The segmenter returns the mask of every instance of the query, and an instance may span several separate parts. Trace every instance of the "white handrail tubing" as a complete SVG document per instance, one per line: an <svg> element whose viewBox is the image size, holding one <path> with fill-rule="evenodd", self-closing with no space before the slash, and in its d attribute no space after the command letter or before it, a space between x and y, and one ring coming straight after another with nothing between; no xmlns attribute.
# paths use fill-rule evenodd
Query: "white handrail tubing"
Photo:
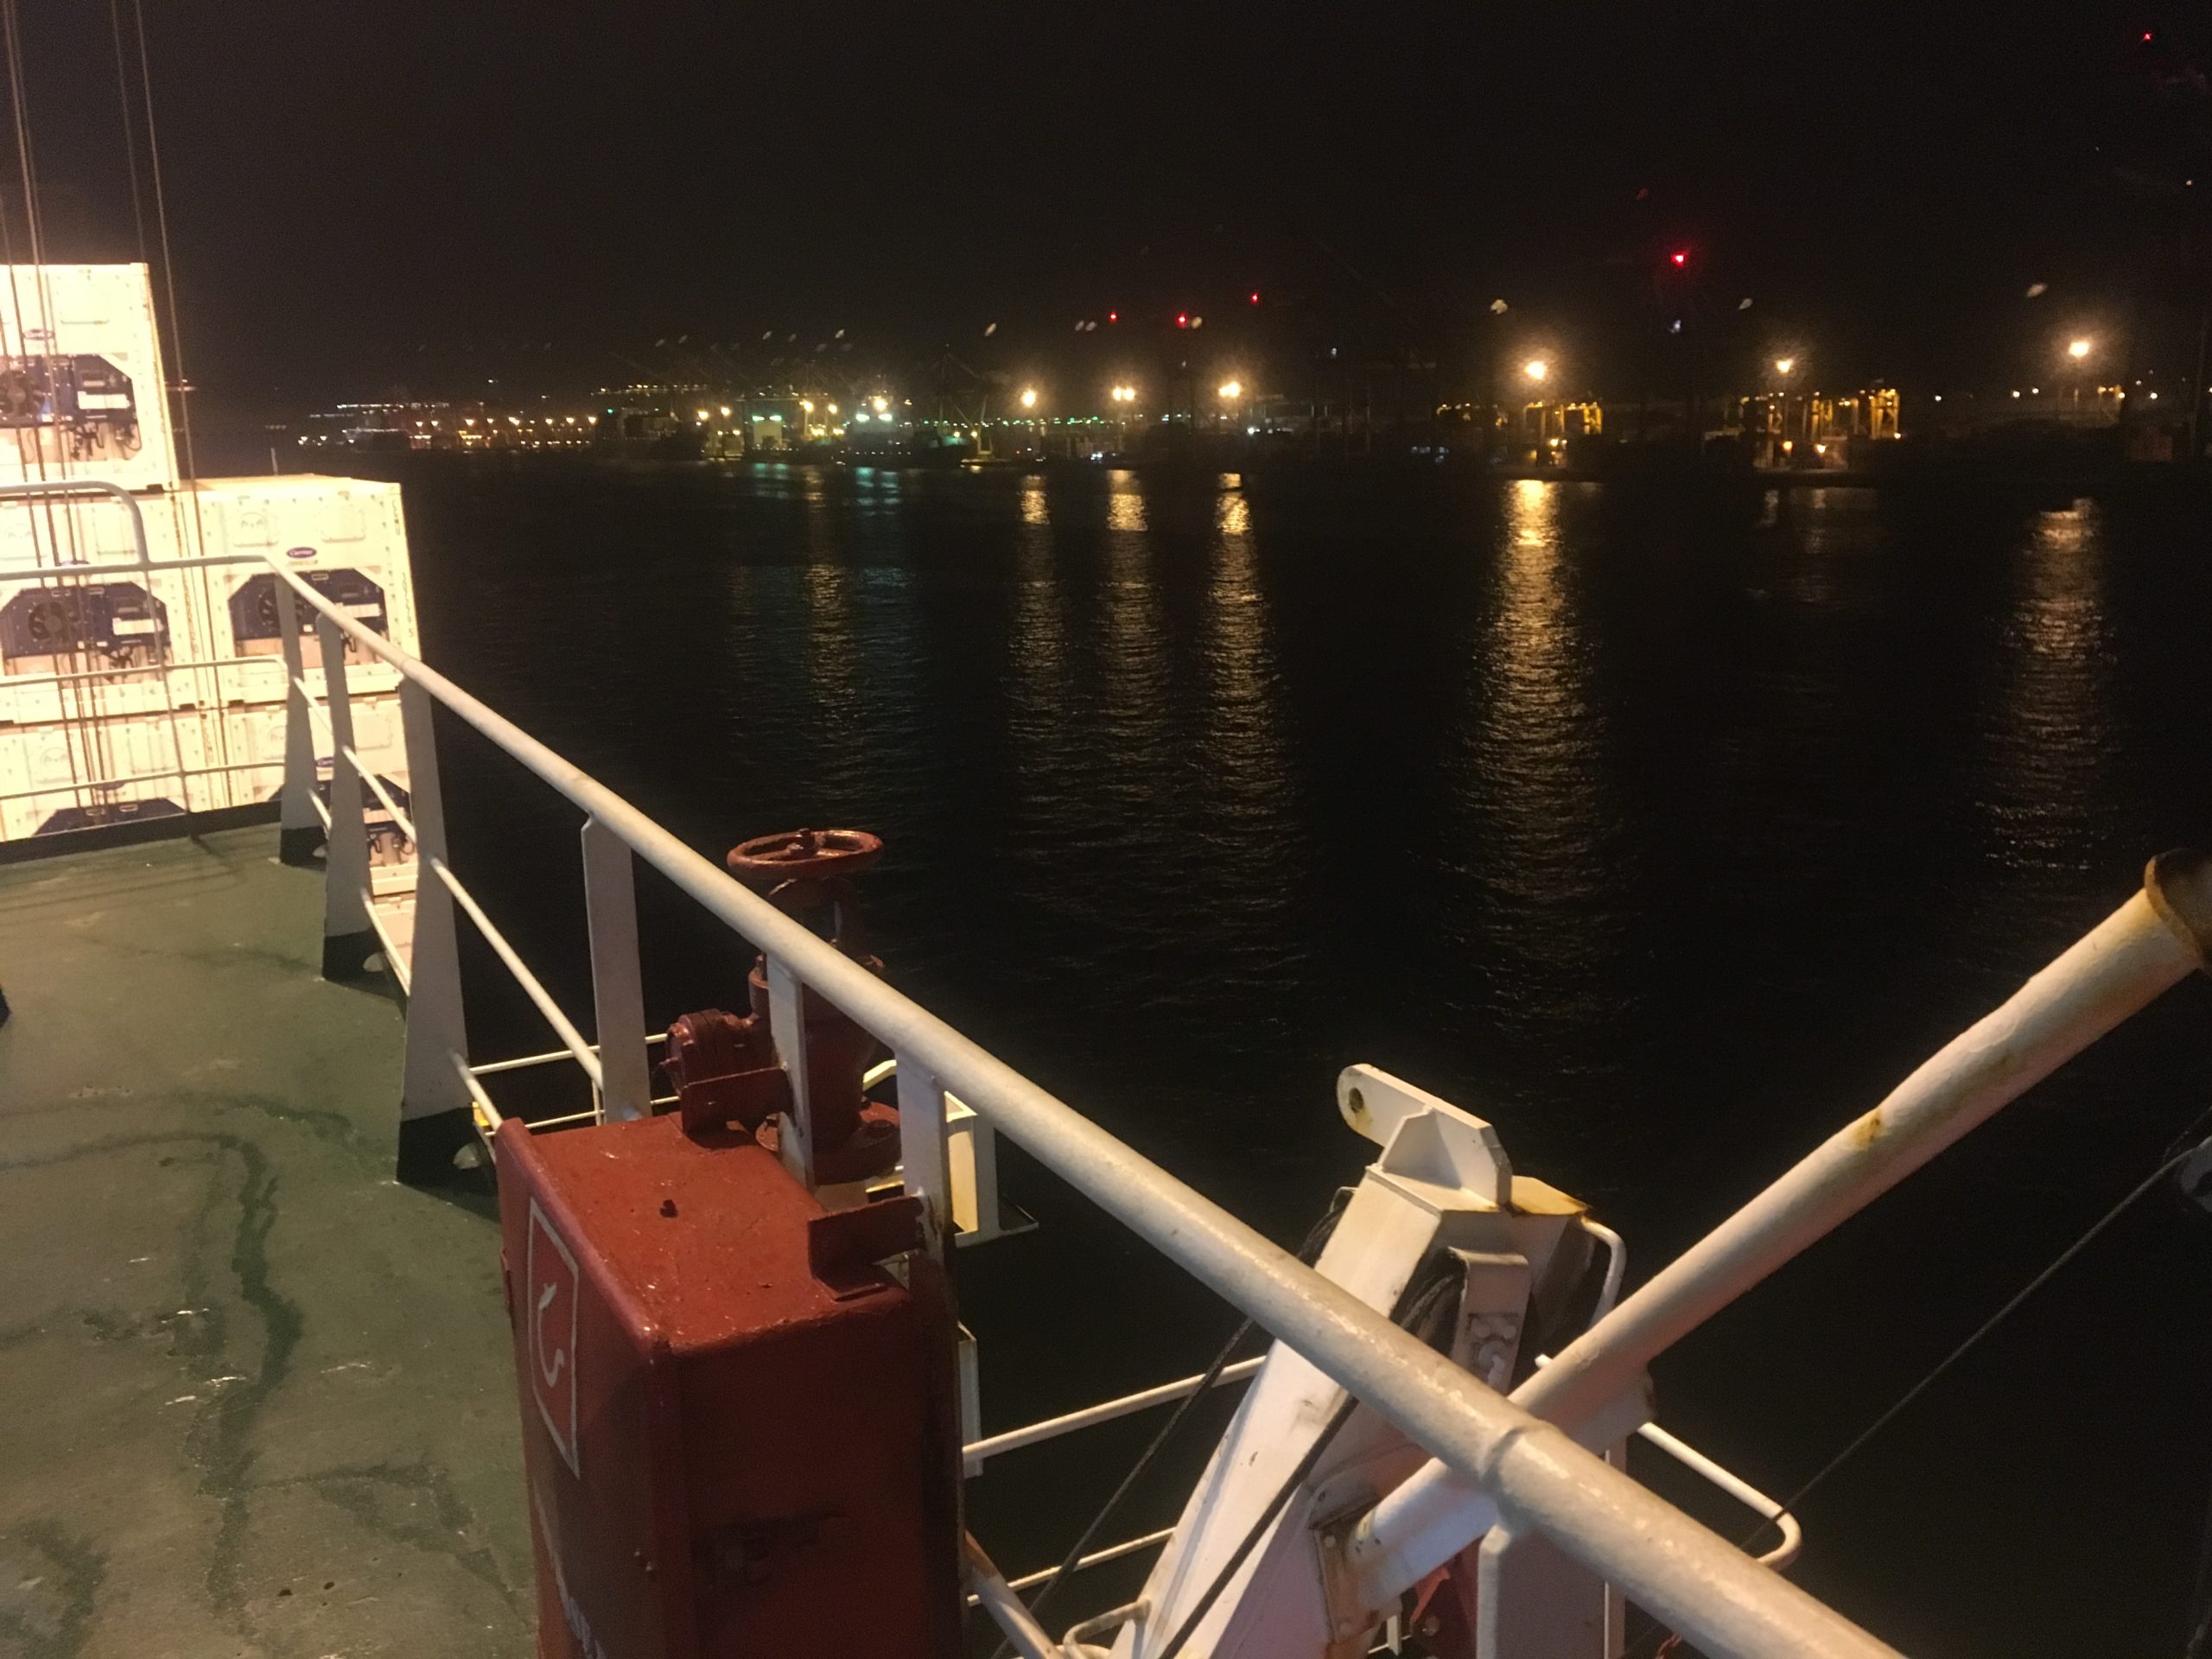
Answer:
<svg viewBox="0 0 2212 1659"><path fill-rule="evenodd" d="M73 578L99 577L152 570L156 572L267 563L266 556L249 553L162 560L149 563L82 561L47 566L0 569L0 583L49 580L57 575Z"/></svg>
<svg viewBox="0 0 2212 1659"><path fill-rule="evenodd" d="M1758 1557L1761 1562L1777 1570L1792 1563L1802 1549L1802 1524L1777 1501L1703 1452L1650 1421L1638 1427L1637 1436L1681 1464L1767 1521L1774 1522L1782 1537L1777 1546Z"/></svg>
<svg viewBox="0 0 2212 1659"><path fill-rule="evenodd" d="M971 1535L963 1539L967 1580L976 1597L1024 1659L1059 1659L1058 1646L1038 1623Z"/></svg>
<svg viewBox="0 0 2212 1659"><path fill-rule="evenodd" d="M404 955L399 949L374 900L375 895L371 888L364 887L360 894L369 924L378 940L386 965L397 982L403 996L412 995L412 974Z"/></svg>
<svg viewBox="0 0 2212 1659"><path fill-rule="evenodd" d="M495 1131L505 1116L481 1084L463 1055L449 1052L449 1058L464 1088L476 1108L488 1119L490 1128Z"/></svg>
<svg viewBox="0 0 2212 1659"><path fill-rule="evenodd" d="M974 1464L1166 1403L1181 1400L1197 1393L1208 1379L1200 1373L976 1441L963 1447L963 1459ZM1266 1360L1263 1354L1224 1367L1212 1385L1221 1388L1246 1381L1258 1371Z"/></svg>
<svg viewBox="0 0 2212 1659"><path fill-rule="evenodd" d="M525 1069L550 1064L568 1062L573 1058L572 1053L565 1048L475 1065L472 1070L480 1077ZM665 1032L650 1032L643 1038L645 1045L649 1047L666 1043ZM594 1043L591 1046L594 1053L599 1052L599 1046Z"/></svg>
<svg viewBox="0 0 2212 1659"><path fill-rule="evenodd" d="M351 745L345 747L343 752L365 784L411 843L418 839L412 819L407 811L400 807L382 781Z"/></svg>
<svg viewBox="0 0 2212 1659"><path fill-rule="evenodd" d="M0 802L10 802L49 795L118 788L135 784L160 782L180 776L180 769L173 766L152 772L116 778L87 779L0 794ZM283 763L280 760L181 769L185 778L280 770Z"/></svg>
<svg viewBox="0 0 2212 1659"><path fill-rule="evenodd" d="M272 662L267 656L242 656L234 658L162 662L68 673L8 677L8 686L16 690L98 680L102 681L192 671L219 673L227 671L255 671ZM353 693L355 702L365 702L391 693L369 690ZM153 568L160 571L171 568L165 563ZM136 567L113 567L124 570ZM74 573L76 567L64 567Z"/></svg>
<svg viewBox="0 0 2212 1659"><path fill-rule="evenodd" d="M442 860L432 859L428 866L465 912L590 1079L595 1090L601 1085L602 1068L599 1054L584 1039L557 1003L461 880Z"/></svg>

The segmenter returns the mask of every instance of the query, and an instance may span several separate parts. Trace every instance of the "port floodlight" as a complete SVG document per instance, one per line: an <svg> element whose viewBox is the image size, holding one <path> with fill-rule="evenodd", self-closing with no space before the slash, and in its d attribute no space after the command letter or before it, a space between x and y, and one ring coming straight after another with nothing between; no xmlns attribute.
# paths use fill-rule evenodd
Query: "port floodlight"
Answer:
<svg viewBox="0 0 2212 1659"><path fill-rule="evenodd" d="M878 396L871 398L871 405L874 412L880 415L886 412L888 407L887 400L883 397Z"/></svg>
<svg viewBox="0 0 2212 1659"><path fill-rule="evenodd" d="M1796 365L1795 357L1783 357L1776 359L1774 366L1778 373L1785 376L1792 372Z"/></svg>
<svg viewBox="0 0 2212 1659"><path fill-rule="evenodd" d="M1233 378L1223 384L1217 390L1219 396L1225 400L1233 402L1242 396L1243 389L1240 381Z"/></svg>
<svg viewBox="0 0 2212 1659"><path fill-rule="evenodd" d="M1020 395L1020 402L1024 409L1034 409L1038 400L1038 395L1034 388L1025 388Z"/></svg>
<svg viewBox="0 0 2212 1659"><path fill-rule="evenodd" d="M1540 383L1546 379L1549 372L1549 364L1542 358L1531 358L1523 365L1523 372L1526 377L1532 381Z"/></svg>
<svg viewBox="0 0 2212 1659"><path fill-rule="evenodd" d="M2070 341L2067 347L2068 355L2077 361L2086 359L2092 349L2092 341L2086 338L2075 338Z"/></svg>

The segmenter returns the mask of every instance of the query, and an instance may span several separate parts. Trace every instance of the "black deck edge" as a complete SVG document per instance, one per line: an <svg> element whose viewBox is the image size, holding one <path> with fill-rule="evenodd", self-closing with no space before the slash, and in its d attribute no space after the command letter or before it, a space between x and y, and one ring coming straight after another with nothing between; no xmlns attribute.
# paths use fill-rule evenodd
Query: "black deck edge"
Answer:
<svg viewBox="0 0 2212 1659"><path fill-rule="evenodd" d="M382 943L372 931L365 929L351 933L326 936L323 941L321 977L333 981L351 981L366 977L368 958L381 952Z"/></svg>
<svg viewBox="0 0 2212 1659"><path fill-rule="evenodd" d="M129 823L0 842L0 866L110 848L188 837L277 821L280 805L271 800L190 814L175 814Z"/></svg>
<svg viewBox="0 0 2212 1659"><path fill-rule="evenodd" d="M284 828L280 830L279 861L287 866L307 867L320 864L319 854L325 842L325 835L320 828L310 825L298 828Z"/></svg>
<svg viewBox="0 0 2212 1659"><path fill-rule="evenodd" d="M396 1175L401 1184L415 1186L450 1186L471 1182L471 1174L456 1167L455 1156L465 1147L475 1143L476 1133L472 1110L465 1106L400 1119Z"/></svg>

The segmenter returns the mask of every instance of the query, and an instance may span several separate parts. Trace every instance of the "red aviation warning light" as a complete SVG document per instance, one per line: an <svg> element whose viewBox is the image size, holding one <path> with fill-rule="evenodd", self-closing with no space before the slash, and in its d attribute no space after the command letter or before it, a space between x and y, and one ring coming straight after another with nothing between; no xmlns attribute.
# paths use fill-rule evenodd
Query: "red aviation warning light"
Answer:
<svg viewBox="0 0 2212 1659"><path fill-rule="evenodd" d="M1118 322L1118 310L1109 310L1107 321L1111 324Z"/></svg>
<svg viewBox="0 0 2212 1659"><path fill-rule="evenodd" d="M1187 328L1189 325L1189 317L1187 313L1179 313L1175 321L1175 326L1179 328Z"/></svg>
<svg viewBox="0 0 2212 1659"><path fill-rule="evenodd" d="M1250 304L1256 306L1261 303L1262 297L1260 293L1256 290L1251 292L1249 296Z"/></svg>
<svg viewBox="0 0 2212 1659"><path fill-rule="evenodd" d="M1688 255L1688 251L1675 251L1670 256L1671 263L1678 268L1686 266Z"/></svg>

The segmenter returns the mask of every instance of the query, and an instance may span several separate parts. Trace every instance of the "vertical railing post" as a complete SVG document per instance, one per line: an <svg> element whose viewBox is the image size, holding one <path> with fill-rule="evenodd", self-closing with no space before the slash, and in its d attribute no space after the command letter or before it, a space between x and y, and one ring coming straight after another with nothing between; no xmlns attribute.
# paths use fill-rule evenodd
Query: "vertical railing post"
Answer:
<svg viewBox="0 0 2212 1659"><path fill-rule="evenodd" d="M471 1096L456 1060L465 1065L468 1051L452 894L432 872L433 861L448 861L430 695L412 680L402 678L397 690L408 770L409 811L416 834L414 913L406 1016L405 1060L397 1160L397 1179L415 1185L434 1185L454 1178L454 1156L472 1140L474 1129Z"/></svg>
<svg viewBox="0 0 2212 1659"><path fill-rule="evenodd" d="M358 977L378 946L368 915L367 830L361 781L349 753L356 747L346 680L344 635L327 618L317 617L317 630L326 686L326 699L333 740L333 770L328 805L331 814L326 859L326 896L322 972L327 980Z"/></svg>
<svg viewBox="0 0 2212 1659"><path fill-rule="evenodd" d="M977 1239L987 1240L998 1238L1003 1230L996 1159L996 1131L979 1113L975 1119L969 1139Z"/></svg>
<svg viewBox="0 0 2212 1659"><path fill-rule="evenodd" d="M916 1062L901 1056L895 1076L899 1119L901 1159L905 1192L923 1202L925 1248L934 1259L943 1262L957 1230L954 1217L944 1093L936 1077Z"/></svg>
<svg viewBox="0 0 2212 1659"><path fill-rule="evenodd" d="M1478 1546L1475 1615L1477 1659L1537 1659L1554 1655L1590 1656L1590 1659L1614 1659L1619 1650L1611 1645L1612 1589L1592 1571L1567 1555L1549 1536L1495 1527Z"/></svg>
<svg viewBox="0 0 2212 1659"><path fill-rule="evenodd" d="M921 1249L909 1256L905 1277L908 1289L932 1314L924 1327L934 1334L932 1360L938 1384L930 1392L934 1442L944 1449L942 1491L950 1494L951 1510L944 1535L949 1541L965 1535L963 1463L959 1454L971 1425L970 1408L980 1417L975 1343L961 1327L951 1261L955 1230L945 1094L936 1076L917 1059L897 1056L896 1082L904 1192L921 1201ZM957 1573L958 1561L947 1560L944 1569Z"/></svg>
<svg viewBox="0 0 2212 1659"><path fill-rule="evenodd" d="M602 1071L601 1096L602 1117L618 1120L641 1118L650 1114L650 1071L646 1052L632 854L620 837L594 817L586 820L581 833L598 1047Z"/></svg>
<svg viewBox="0 0 2212 1659"><path fill-rule="evenodd" d="M1519 1541L1509 1528L1500 1525L1493 1527L1478 1549L1477 1629L1476 1635L1477 1659L1510 1659L1507 1633L1510 1628L1510 1611L1508 1606L1508 1554Z"/></svg>
<svg viewBox="0 0 2212 1659"><path fill-rule="evenodd" d="M311 866L324 835L313 803L316 776L316 756L311 712L304 691L303 652L301 645L302 606L279 577L270 576L276 583L279 633L288 683L284 766L280 812L280 861L289 866Z"/></svg>
<svg viewBox="0 0 2212 1659"><path fill-rule="evenodd" d="M779 1156L785 1169L810 1193L817 1185L804 1014L804 988L790 969L772 957L766 962L772 1038L788 1083L791 1109L784 1116L779 1132Z"/></svg>

